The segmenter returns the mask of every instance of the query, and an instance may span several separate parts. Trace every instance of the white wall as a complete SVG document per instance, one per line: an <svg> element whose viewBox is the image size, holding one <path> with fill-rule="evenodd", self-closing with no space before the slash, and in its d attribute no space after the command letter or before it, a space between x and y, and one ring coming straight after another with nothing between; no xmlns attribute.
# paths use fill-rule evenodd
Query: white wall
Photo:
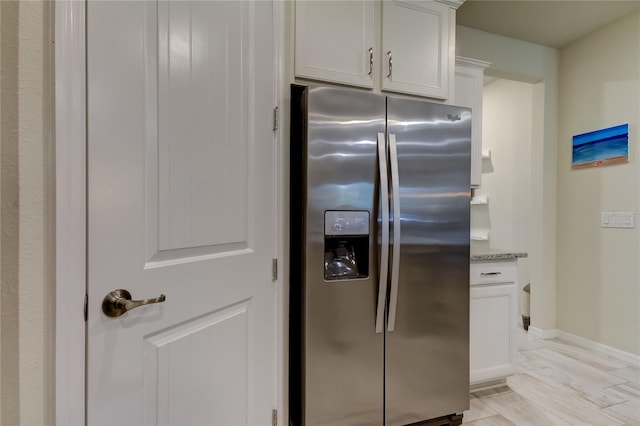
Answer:
<svg viewBox="0 0 640 426"><path fill-rule="evenodd" d="M640 230L640 222L631 230L600 228L600 212L608 210L639 211L640 177L638 156L640 136L640 13L635 13L600 30L560 51L560 86L558 173L558 312L557 327L562 330L640 356ZM578 170L571 169L573 135L624 123L629 123L629 140L630 160L629 164Z"/></svg>
<svg viewBox="0 0 640 426"><path fill-rule="evenodd" d="M456 55L492 62L485 74L524 82L533 83L532 136L531 163L531 206L530 229L531 235L528 260L531 280L531 325L544 331L555 329L556 325L556 203L557 175L557 103L558 81L558 50L459 26L457 26Z"/></svg>
<svg viewBox="0 0 640 426"><path fill-rule="evenodd" d="M0 47L2 55L0 66L0 131L2 142L0 170L0 228L1 233L0 296L1 311L0 334L0 369L2 376L0 384L0 425L40 425L53 423L53 298L53 226L52 201L53 189L51 124L53 111L51 103L51 3L44 1L1 1L0 6Z"/></svg>
<svg viewBox="0 0 640 426"><path fill-rule="evenodd" d="M483 150L491 150L491 159L483 159L483 170L481 187L476 190L476 196L488 196L489 205L472 205L471 216L472 228L486 227L490 229L489 248L506 251L530 252L532 191L531 187L533 122L533 84L498 78L483 87ZM530 281L527 257L518 261L518 297L522 295L520 289Z"/></svg>

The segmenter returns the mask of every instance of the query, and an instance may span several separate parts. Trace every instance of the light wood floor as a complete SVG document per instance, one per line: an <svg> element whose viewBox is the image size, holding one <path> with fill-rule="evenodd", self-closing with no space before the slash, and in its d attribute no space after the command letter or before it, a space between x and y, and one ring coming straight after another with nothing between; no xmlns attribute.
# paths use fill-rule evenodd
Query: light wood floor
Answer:
<svg viewBox="0 0 640 426"><path fill-rule="evenodd" d="M558 425L631 425L640 426L640 369L625 364L612 358L574 346L558 340L533 340L520 328L520 344L518 373L507 379L507 385L483 391L471 392L470 409L464 413L464 424L471 426L533 425L537 426Z"/></svg>

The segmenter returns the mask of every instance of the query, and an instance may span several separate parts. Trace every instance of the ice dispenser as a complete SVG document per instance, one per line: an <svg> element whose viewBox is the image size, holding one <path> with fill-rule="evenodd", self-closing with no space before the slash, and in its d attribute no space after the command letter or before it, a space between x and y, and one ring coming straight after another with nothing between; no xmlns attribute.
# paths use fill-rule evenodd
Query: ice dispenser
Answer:
<svg viewBox="0 0 640 426"><path fill-rule="evenodd" d="M324 251L324 279L328 281L357 279L362 278L367 278L369 274L369 211L325 211Z"/></svg>

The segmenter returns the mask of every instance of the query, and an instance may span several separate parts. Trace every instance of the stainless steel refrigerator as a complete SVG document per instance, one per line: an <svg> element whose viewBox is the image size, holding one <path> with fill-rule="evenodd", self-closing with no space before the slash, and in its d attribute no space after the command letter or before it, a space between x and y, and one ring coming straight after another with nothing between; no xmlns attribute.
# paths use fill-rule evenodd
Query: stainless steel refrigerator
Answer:
<svg viewBox="0 0 640 426"><path fill-rule="evenodd" d="M469 109L336 87L293 85L291 89L290 334L289 375L290 425L346 425L460 424L462 412L469 407L469 234L471 114Z"/></svg>

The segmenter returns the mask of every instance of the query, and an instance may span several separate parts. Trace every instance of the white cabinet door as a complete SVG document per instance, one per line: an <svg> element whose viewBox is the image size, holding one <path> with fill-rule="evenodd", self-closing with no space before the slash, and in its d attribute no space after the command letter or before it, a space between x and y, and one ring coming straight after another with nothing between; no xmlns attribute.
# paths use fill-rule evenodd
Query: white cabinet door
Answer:
<svg viewBox="0 0 640 426"><path fill-rule="evenodd" d="M515 283L505 284L471 286L470 295L470 383L474 384L502 378L514 373L517 355L515 337L517 299Z"/></svg>
<svg viewBox="0 0 640 426"><path fill-rule="evenodd" d="M479 187L481 183L482 163L482 123L483 117L482 110L484 69L490 65L490 63L460 57L456 58L455 77L455 92L453 104L472 108L472 141L471 164L471 188Z"/></svg>
<svg viewBox="0 0 640 426"><path fill-rule="evenodd" d="M374 55L378 56L374 44L375 11L376 3L369 0L359 0L357 1L296 1L295 6L295 76L300 77L372 88L374 80Z"/></svg>
<svg viewBox="0 0 640 426"><path fill-rule="evenodd" d="M448 5L432 1L404 1L391 0L383 1L382 20L382 90L419 95L447 100L449 79L449 29L450 9Z"/></svg>
<svg viewBox="0 0 640 426"><path fill-rule="evenodd" d="M87 2L88 255L87 394L87 425L270 425L276 387L275 288L270 278L275 236L274 138L271 119L274 101L273 3L268 1L132 2ZM127 289L136 300L166 295L165 302L141 306L114 318L102 313L103 298L114 289Z"/></svg>

